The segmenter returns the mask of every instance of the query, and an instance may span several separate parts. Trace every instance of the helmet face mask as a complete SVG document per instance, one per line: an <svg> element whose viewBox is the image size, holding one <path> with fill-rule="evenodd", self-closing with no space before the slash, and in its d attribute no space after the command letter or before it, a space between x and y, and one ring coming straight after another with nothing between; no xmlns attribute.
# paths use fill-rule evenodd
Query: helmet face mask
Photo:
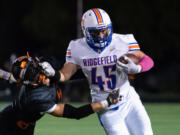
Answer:
<svg viewBox="0 0 180 135"><path fill-rule="evenodd" d="M101 9L91 9L84 13L84 14L82 18L81 25L83 33L86 39L88 45L94 49L103 51L102 50L109 45L112 39L112 32L113 34L112 28L112 24L108 14L103 10ZM103 37L99 35L101 34L100 33L104 35Z"/></svg>
<svg viewBox="0 0 180 135"><path fill-rule="evenodd" d="M101 33L103 34L103 38L107 38L110 33L110 28L105 28L103 29L98 30L94 29L96 30L90 29L89 28L89 32L91 36L91 37L96 38L98 38ZM100 38L101 38L101 37L100 36Z"/></svg>
<svg viewBox="0 0 180 135"><path fill-rule="evenodd" d="M89 34L87 34L88 36L86 38L87 42L91 47L101 49L105 48L111 41L112 35L111 28L112 30L111 26L108 26L108 27L101 29L88 28L87 33ZM102 37L99 36L101 31L102 34L103 33L104 36Z"/></svg>

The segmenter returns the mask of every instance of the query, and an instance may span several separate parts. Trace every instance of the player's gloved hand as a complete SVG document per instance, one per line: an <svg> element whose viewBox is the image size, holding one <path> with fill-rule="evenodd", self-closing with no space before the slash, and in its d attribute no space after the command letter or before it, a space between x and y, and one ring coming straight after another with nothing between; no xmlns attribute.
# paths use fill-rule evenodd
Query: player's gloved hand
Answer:
<svg viewBox="0 0 180 135"><path fill-rule="evenodd" d="M141 69L141 66L134 63L131 59L126 56L124 56L124 58L127 62L127 64L125 64L119 61L117 61L116 68L117 70L121 72L122 71L123 71L128 74L133 74L140 73Z"/></svg>
<svg viewBox="0 0 180 135"><path fill-rule="evenodd" d="M51 83L52 82L60 81L61 75L59 71L54 69L51 65L51 64L45 61L46 62L39 63L39 64L42 68L44 70L44 74L51 79Z"/></svg>
<svg viewBox="0 0 180 135"><path fill-rule="evenodd" d="M45 61L46 62L39 63L39 64L42 68L44 71L43 71L46 76L49 77L53 77L55 75L55 71L53 67L52 68L51 64Z"/></svg>
<svg viewBox="0 0 180 135"><path fill-rule="evenodd" d="M119 90L115 90L111 92L108 96L106 100L107 100L108 104L108 106L113 105L111 104L116 104L119 100Z"/></svg>

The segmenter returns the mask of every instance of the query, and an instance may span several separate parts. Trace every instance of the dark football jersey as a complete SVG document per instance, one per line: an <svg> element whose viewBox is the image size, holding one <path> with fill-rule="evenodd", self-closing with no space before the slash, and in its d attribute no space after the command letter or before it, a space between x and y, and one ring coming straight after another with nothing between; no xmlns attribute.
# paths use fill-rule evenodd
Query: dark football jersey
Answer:
<svg viewBox="0 0 180 135"><path fill-rule="evenodd" d="M55 86L56 85L51 85L50 87L44 86L32 86L28 85L30 86L25 86L21 87L18 98L14 101L12 105L10 105L4 109L0 112L0 135L3 133L10 135L8 134L14 135L18 134L19 135L33 135L34 130L35 122L43 116L46 111L47 111L60 101L60 97L61 97L59 93L60 93Z"/></svg>

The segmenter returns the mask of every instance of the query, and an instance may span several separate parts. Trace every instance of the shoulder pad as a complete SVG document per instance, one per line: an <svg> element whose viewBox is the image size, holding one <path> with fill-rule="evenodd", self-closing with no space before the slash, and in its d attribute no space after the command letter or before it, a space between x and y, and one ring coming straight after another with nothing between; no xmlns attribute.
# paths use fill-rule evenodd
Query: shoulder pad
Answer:
<svg viewBox="0 0 180 135"><path fill-rule="evenodd" d="M122 40L127 43L137 43L136 39L134 38L133 34L120 34L120 36L121 40Z"/></svg>

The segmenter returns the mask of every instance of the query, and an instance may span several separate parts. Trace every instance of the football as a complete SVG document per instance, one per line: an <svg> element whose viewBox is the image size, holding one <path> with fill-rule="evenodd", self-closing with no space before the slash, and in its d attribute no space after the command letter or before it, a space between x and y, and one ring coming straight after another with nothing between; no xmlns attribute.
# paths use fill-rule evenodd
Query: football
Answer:
<svg viewBox="0 0 180 135"><path fill-rule="evenodd" d="M131 53L126 53L128 54L124 54L129 58L136 64L138 64L140 60L137 56ZM125 64L129 63L124 59L124 56L121 56L119 59L119 61ZM135 78L134 74L128 74L129 79L134 80L132 79L136 79Z"/></svg>
<svg viewBox="0 0 180 135"><path fill-rule="evenodd" d="M128 54L124 54L129 58L136 64L138 64L140 59L135 55L131 53L126 53ZM124 59L124 56L121 56L119 59L119 61L125 64L129 63Z"/></svg>

